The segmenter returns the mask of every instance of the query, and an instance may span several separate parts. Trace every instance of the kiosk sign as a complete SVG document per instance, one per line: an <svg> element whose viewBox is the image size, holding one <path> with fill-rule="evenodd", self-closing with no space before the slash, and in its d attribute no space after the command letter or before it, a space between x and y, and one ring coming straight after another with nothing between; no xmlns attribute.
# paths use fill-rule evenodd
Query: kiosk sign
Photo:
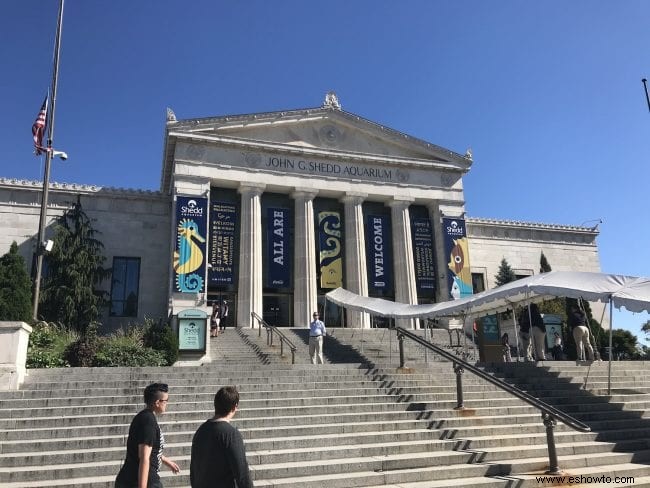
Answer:
<svg viewBox="0 0 650 488"><path fill-rule="evenodd" d="M178 330L179 352L194 352L205 353L206 347L207 314L200 310L185 310L178 313Z"/></svg>

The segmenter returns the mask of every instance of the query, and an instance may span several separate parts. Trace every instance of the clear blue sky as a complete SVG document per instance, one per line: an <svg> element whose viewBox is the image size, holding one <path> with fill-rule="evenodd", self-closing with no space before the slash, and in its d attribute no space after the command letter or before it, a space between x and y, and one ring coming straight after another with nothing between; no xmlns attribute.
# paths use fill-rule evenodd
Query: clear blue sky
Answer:
<svg viewBox="0 0 650 488"><path fill-rule="evenodd" d="M159 189L166 106L172 107L180 119L320 106L327 90L336 90L343 109L455 151L473 150L474 166L464 181L469 216L579 225L593 219L603 219L599 244L603 272L650 276L648 211L644 203L650 174L650 119L640 79L650 76L650 1L552 0L542 2L529 0L312 1L132 0L66 0L54 144L69 153L69 162L53 164L52 181L134 188ZM42 180L42 160L32 155L30 128L49 85L58 0L4 0L0 20L1 111L0 124L0 176ZM614 326L627 328L642 338L638 328L649 316L616 313Z"/></svg>

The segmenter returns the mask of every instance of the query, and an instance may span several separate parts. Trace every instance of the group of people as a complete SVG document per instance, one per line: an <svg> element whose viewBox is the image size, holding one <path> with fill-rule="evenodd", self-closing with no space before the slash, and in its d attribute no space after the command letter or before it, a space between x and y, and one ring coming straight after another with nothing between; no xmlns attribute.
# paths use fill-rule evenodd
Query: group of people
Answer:
<svg viewBox="0 0 650 488"><path fill-rule="evenodd" d="M542 317L537 305L533 303L523 309L518 318L519 326L519 335L521 339L524 357L525 361L533 361L533 348L536 360L546 360L545 343L547 331ZM573 305L568 316L568 325L575 341L578 360L594 360L594 351L590 341L590 333L585 312L578 305ZM551 351L554 359L559 360L563 359L562 342L562 336L556 330L553 334L553 346ZM504 333L501 339L501 343L503 350L503 362L511 362L510 342L508 334Z"/></svg>
<svg viewBox="0 0 650 488"><path fill-rule="evenodd" d="M239 431L229 423L238 410L239 394L235 386L224 386L216 394L214 400L215 415L200 426L194 435L192 442L190 466L191 488L252 488L253 484L246 456L243 439ZM164 455L165 439L157 421L157 416L165 413L169 400L169 389L167 384L155 383L146 387L144 391L145 408L134 417L129 428L126 457L123 466L116 477L115 488L163 488L158 472L164 463L175 474L180 473L180 466Z"/></svg>
<svg viewBox="0 0 650 488"><path fill-rule="evenodd" d="M227 320L229 312L229 306L226 300L214 301L212 305L212 310L210 320L210 337L217 337L218 335L226 330Z"/></svg>

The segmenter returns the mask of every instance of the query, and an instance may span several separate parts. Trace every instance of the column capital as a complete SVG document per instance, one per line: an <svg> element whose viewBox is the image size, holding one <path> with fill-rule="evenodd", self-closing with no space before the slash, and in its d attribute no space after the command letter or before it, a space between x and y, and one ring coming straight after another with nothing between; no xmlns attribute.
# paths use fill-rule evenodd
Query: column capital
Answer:
<svg viewBox="0 0 650 488"><path fill-rule="evenodd" d="M343 196L339 200L344 203L359 204L363 203L367 198L369 194L358 192L348 192Z"/></svg>
<svg viewBox="0 0 650 488"><path fill-rule="evenodd" d="M386 205L392 208L401 209L406 208L413 204L415 200L414 198L406 197L394 197L393 199L387 202L386 201Z"/></svg>
<svg viewBox="0 0 650 488"><path fill-rule="evenodd" d="M318 194L318 190L298 188L294 188L294 191L290 194L291 198L296 199L300 199L313 200Z"/></svg>
<svg viewBox="0 0 650 488"><path fill-rule="evenodd" d="M260 183L241 183L237 190L239 194L244 194L261 195L264 191L266 187L266 184Z"/></svg>

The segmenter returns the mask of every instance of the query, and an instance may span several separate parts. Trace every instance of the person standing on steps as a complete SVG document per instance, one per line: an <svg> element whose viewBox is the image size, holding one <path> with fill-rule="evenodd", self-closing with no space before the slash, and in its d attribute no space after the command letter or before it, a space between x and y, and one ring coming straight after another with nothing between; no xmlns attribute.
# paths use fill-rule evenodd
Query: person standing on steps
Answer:
<svg viewBox="0 0 650 488"><path fill-rule="evenodd" d="M576 305L572 305L570 311L568 318L568 323L575 341L577 353L577 360L594 360L594 352L590 342L590 332L587 326L587 318L585 313Z"/></svg>
<svg viewBox="0 0 650 488"><path fill-rule="evenodd" d="M239 394L235 386L225 386L218 391L214 399L215 415L201 425L194 435L191 448L190 479L192 488L253 488L243 440L239 431L229 423L238 410Z"/></svg>
<svg viewBox="0 0 650 488"><path fill-rule="evenodd" d="M175 475L181 471L178 465L163 455L165 440L157 421L156 417L166 412L169 399L168 385L161 383L155 383L147 386L144 391L144 400L146 407L134 417L130 425L127 443L127 451L125 461L117 476L115 484L115 488L163 488L158 472L162 464L168 466Z"/></svg>
<svg viewBox="0 0 650 488"><path fill-rule="evenodd" d="M319 313L314 311L312 323L310 323L309 340L309 352L312 364L324 364L323 355L323 339L326 334L326 329L324 323L319 318Z"/></svg>

